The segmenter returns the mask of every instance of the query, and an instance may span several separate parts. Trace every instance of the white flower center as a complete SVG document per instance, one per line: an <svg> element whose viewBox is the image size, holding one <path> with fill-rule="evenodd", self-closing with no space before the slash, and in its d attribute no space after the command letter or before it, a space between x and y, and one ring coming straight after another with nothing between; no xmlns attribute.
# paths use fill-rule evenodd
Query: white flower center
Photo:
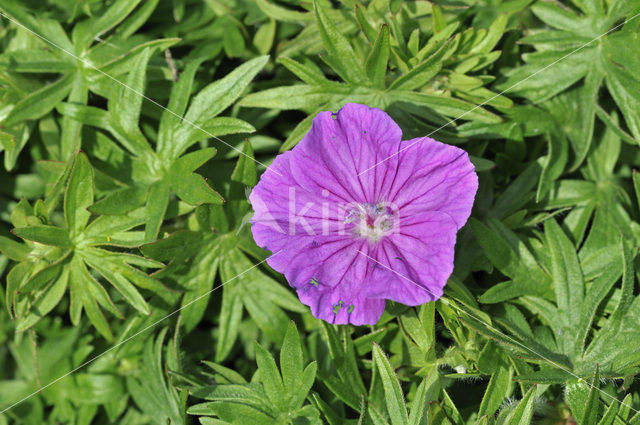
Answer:
<svg viewBox="0 0 640 425"><path fill-rule="evenodd" d="M381 238L394 232L397 228L397 215L394 209L382 203L372 204L359 204L357 207L349 211L345 223L354 223L353 232L358 237L365 238L372 242L378 242Z"/></svg>

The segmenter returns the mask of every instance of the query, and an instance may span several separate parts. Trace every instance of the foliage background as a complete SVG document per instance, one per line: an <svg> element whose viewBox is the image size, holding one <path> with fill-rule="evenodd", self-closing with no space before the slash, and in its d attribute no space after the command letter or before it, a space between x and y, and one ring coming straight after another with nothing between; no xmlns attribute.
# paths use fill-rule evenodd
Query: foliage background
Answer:
<svg viewBox="0 0 640 425"><path fill-rule="evenodd" d="M640 178L633 168L639 165L640 121L640 8L634 0L587 0L331 1L215 0L0 0L2 52L0 56L0 147L5 165L0 172L0 269L5 287L0 315L0 423L43 424L225 424L639 424L640 300L636 283ZM250 239L246 193L275 155L296 145L318 111L337 109L349 101L384 108L403 128L405 139L428 134L469 151L481 178L471 222L459 233L455 270L440 301L413 308L391 303L377 326L332 326L314 319L280 276L263 263L267 254Z"/></svg>

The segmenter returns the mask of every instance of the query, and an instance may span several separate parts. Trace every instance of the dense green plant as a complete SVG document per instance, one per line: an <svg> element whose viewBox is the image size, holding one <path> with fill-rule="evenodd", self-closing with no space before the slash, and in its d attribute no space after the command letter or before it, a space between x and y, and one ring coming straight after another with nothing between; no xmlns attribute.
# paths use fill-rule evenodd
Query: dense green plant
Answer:
<svg viewBox="0 0 640 425"><path fill-rule="evenodd" d="M123 0L0 0L0 148L5 164L0 173L0 272L4 286L0 319L0 424L359 424L552 424L609 425L640 424L640 353L640 299L638 295L640 232L640 154L639 12L633 0L499 0L425 1ZM383 108L401 125L405 139L427 135L468 150L481 181L471 220L458 236L455 269L440 300L412 308L390 302L375 326L334 326L315 319L282 277L264 263L268 253L253 242L248 194L276 155L293 147L309 129L316 112L338 109L350 101Z"/></svg>

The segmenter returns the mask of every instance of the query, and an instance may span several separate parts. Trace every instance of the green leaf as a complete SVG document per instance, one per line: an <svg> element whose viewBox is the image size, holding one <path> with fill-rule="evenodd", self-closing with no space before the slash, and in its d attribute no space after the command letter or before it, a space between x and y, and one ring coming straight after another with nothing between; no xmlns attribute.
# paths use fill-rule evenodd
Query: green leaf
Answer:
<svg viewBox="0 0 640 425"><path fill-rule="evenodd" d="M151 186L145 210L145 240L149 242L153 241L157 235L163 222L164 218L169 202L170 188L169 184L164 181L157 181Z"/></svg>
<svg viewBox="0 0 640 425"><path fill-rule="evenodd" d="M224 204L224 199L214 190L210 187L203 177L197 174L189 174L187 175L181 175L180 178L172 181L171 186L179 198L185 202L192 205L199 205L205 203L220 205Z"/></svg>
<svg viewBox="0 0 640 425"><path fill-rule="evenodd" d="M252 146L249 142L245 142L241 156L239 156L238 161L231 176L231 180L242 184L249 187L255 186L258 180L257 176L256 163L254 159L254 154Z"/></svg>
<svg viewBox="0 0 640 425"><path fill-rule="evenodd" d="M471 218L470 223L478 242L490 261L503 273L512 279L512 281L498 284L486 291L480 298L480 302L493 303L523 295L532 295L543 296L547 295L549 278L541 269L532 255L521 241L501 223L496 220L491 220L492 226L501 232L494 232L477 220Z"/></svg>
<svg viewBox="0 0 640 425"><path fill-rule="evenodd" d="M162 50L168 49L182 40L179 38L174 37L172 38L164 38L143 42L128 50L121 55L105 63L100 69L106 74L113 76L118 76L128 74L134 61L141 52L147 48ZM113 80L102 73L96 72L95 76L98 84L102 86L98 90L102 91L106 95L110 94ZM89 51L89 58L93 59L97 62L101 62L105 60L103 53L105 49L99 48L94 48ZM104 42L101 47L105 47Z"/></svg>
<svg viewBox="0 0 640 425"><path fill-rule="evenodd" d="M215 20L215 24L220 26L224 34L222 41L224 51L227 56L231 58L241 56L245 50L245 40L242 32L236 20L230 17L230 15L224 15Z"/></svg>
<svg viewBox="0 0 640 425"><path fill-rule="evenodd" d="M423 422L423 418L428 408L427 402L431 400L433 389L432 387L439 387L436 382L430 381L430 377L435 374L431 374L422 380L415 393L414 398L411 404L408 424L413 425L421 425Z"/></svg>
<svg viewBox="0 0 640 425"><path fill-rule="evenodd" d="M636 140L624 130L620 126L617 121L613 116L608 114L601 106L596 103L595 106L595 110L597 115L607 126L609 128L624 141L633 145L640 144L640 142Z"/></svg>
<svg viewBox="0 0 640 425"><path fill-rule="evenodd" d="M313 21L313 15L310 13L304 13L291 10L278 6L267 0L256 0L256 4L260 9L263 12L268 16L278 21L284 22L303 23L301 22Z"/></svg>
<svg viewBox="0 0 640 425"><path fill-rule="evenodd" d="M520 353L523 358L530 358L539 361L549 362L554 368L562 368L565 370L571 370L569 362L565 356L552 352L537 340L533 339L524 339L520 340L507 335L498 329L470 314L464 314L458 317L463 322L470 327L483 335Z"/></svg>
<svg viewBox="0 0 640 425"><path fill-rule="evenodd" d="M26 280L20 292L29 293L40 290L55 279L57 279L64 267L63 266L66 262L68 256L64 255L59 260L39 270Z"/></svg>
<svg viewBox="0 0 640 425"><path fill-rule="evenodd" d="M442 13L442 9L435 3L432 7L432 13L433 29L434 35L441 31L446 27L446 23Z"/></svg>
<svg viewBox="0 0 640 425"><path fill-rule="evenodd" d="M509 395L511 385L511 373L509 369L501 366L491 377L488 385L480 405L478 416L488 415L491 416L497 411L501 404L503 399Z"/></svg>
<svg viewBox="0 0 640 425"><path fill-rule="evenodd" d="M115 86L115 92L112 98L109 99L109 109L118 125L128 137L135 148L137 152L132 153L139 155L144 152L149 153L151 150L144 137L140 132L138 125L142 104L144 100L143 94L145 89L147 66L154 49L147 47L140 53L136 55L133 61L131 70L128 75L124 85Z"/></svg>
<svg viewBox="0 0 640 425"><path fill-rule="evenodd" d="M623 264L623 249L614 246L601 250L598 254L614 251L616 255L612 259L606 258L610 261L603 262L597 261L595 265L598 275L592 279L587 289L583 305L580 309L581 318L580 324L577 328L578 333L577 340L583 348L591 330L592 332L592 322L596 315L598 308L610 291L613 286L619 279L625 268ZM582 268L586 279L586 273L594 257L597 259L598 255L594 255L583 261Z"/></svg>
<svg viewBox="0 0 640 425"><path fill-rule="evenodd" d="M172 179L178 179L183 175L192 173L216 155L216 148L204 148L184 155L173 162L170 172L173 174Z"/></svg>
<svg viewBox="0 0 640 425"><path fill-rule="evenodd" d="M183 297L181 304L183 308L182 313L182 323L187 333L195 328L205 315L210 297L215 290L213 286L218 270L219 261L217 248L206 251L199 251L194 260L194 265L189 272L184 281L186 286L190 289ZM184 245L180 248L184 253Z"/></svg>
<svg viewBox="0 0 640 425"><path fill-rule="evenodd" d="M545 222L545 233L552 264L552 274L559 314L560 332L559 342L563 352L569 355L577 355L581 352L580 341L575 340L580 319L579 310L574 306L582 306L584 298L584 280L574 245L553 218Z"/></svg>
<svg viewBox="0 0 640 425"><path fill-rule="evenodd" d="M490 340L489 340L478 356L478 370L483 373L490 374L496 373L501 368L508 368L508 362L504 360L504 356L496 343Z"/></svg>
<svg viewBox="0 0 640 425"><path fill-rule="evenodd" d="M3 12L11 16L22 25L32 32L41 36L50 43L54 43L68 51L73 51L74 47L65 32L60 23L51 19L36 19L24 11L22 4L12 0L0 0L0 7Z"/></svg>
<svg viewBox="0 0 640 425"><path fill-rule="evenodd" d="M630 412L632 407L631 408L632 400L632 394L627 394L621 403L614 402L611 404L619 404L618 418L624 421L626 421L629 417ZM637 415L634 417L635 421L628 422L637 425L639 418L640 420L640 415ZM620 421L616 421L616 424L622 423Z"/></svg>
<svg viewBox="0 0 640 425"><path fill-rule="evenodd" d="M376 369L382 381L386 398L387 411L388 411L391 421L395 425L408 424L409 419L402 391L398 379L393 370L385 354L377 344L374 344L373 351L373 361L376 365Z"/></svg>
<svg viewBox="0 0 640 425"><path fill-rule="evenodd" d="M632 175L633 185L637 203L639 208L640 208L640 173L638 173L634 168Z"/></svg>
<svg viewBox="0 0 640 425"><path fill-rule="evenodd" d="M176 133L176 138L181 140L180 144L183 144L185 149L197 142L211 138L219 142L223 142L218 137L223 135L243 133L251 133L255 132L255 128L250 124L240 119L228 117L216 117L209 120L198 128L182 128L185 131ZM184 135L188 132L188 136Z"/></svg>
<svg viewBox="0 0 640 425"><path fill-rule="evenodd" d="M548 146L548 153L542 171L536 194L536 201L538 202L546 196L555 181L562 175L568 159L568 141L561 132L554 132L547 134Z"/></svg>
<svg viewBox="0 0 640 425"><path fill-rule="evenodd" d="M193 396L214 401L231 401L237 403L241 403L253 406L262 409L269 410L268 400L264 400L263 395L250 386L248 385L232 385L214 385L202 387L193 392Z"/></svg>
<svg viewBox="0 0 640 425"><path fill-rule="evenodd" d="M470 53L489 53L496 45L504 33L506 28L509 15L506 13L501 13L490 25L486 34L470 51Z"/></svg>
<svg viewBox="0 0 640 425"><path fill-rule="evenodd" d="M176 298L170 296L174 294L166 294L171 291L164 286L157 280L149 276L143 272L129 265L127 261L133 263L130 258L137 258L131 255L128 260L120 255L113 254L112 252L103 250L97 250L101 256L100 260L105 264L104 267L108 267L112 272L120 275L125 279L132 283L136 286L150 291L154 293L164 300L170 299L172 301ZM148 267L151 264L144 264ZM156 264L152 267L158 267ZM96 257L95 252L93 257Z"/></svg>
<svg viewBox="0 0 640 425"><path fill-rule="evenodd" d="M0 252L5 255L10 259L16 261L21 261L32 250L26 245L18 242L4 236L0 236Z"/></svg>
<svg viewBox="0 0 640 425"><path fill-rule="evenodd" d="M28 217L34 215L34 209L27 200L23 198L16 204L11 212L10 219L12 224L16 227L25 227L29 225Z"/></svg>
<svg viewBox="0 0 640 425"><path fill-rule="evenodd" d="M109 130L111 129L110 116L108 112L100 108L84 105L77 103L60 103L56 105L56 110L62 114L87 125L102 129Z"/></svg>
<svg viewBox="0 0 640 425"><path fill-rule="evenodd" d="M422 62L393 82L390 87L391 90L408 90L406 91L417 89L423 86L439 73L442 67L443 57L449 52L449 40L444 40L439 46L435 52Z"/></svg>
<svg viewBox="0 0 640 425"><path fill-rule="evenodd" d="M365 63L365 68L368 76L374 87L381 89L385 88L385 79L390 52L390 42L389 29L387 25L383 24L373 47Z"/></svg>
<svg viewBox="0 0 640 425"><path fill-rule="evenodd" d="M232 286L224 289L222 297L222 303L220 315L219 332L218 338L216 344L216 352L215 356L216 362L220 362L228 356L232 349L238 335L240 322L243 310L242 298L236 288ZM225 279L224 273L221 279Z"/></svg>
<svg viewBox="0 0 640 425"><path fill-rule="evenodd" d="M89 271L84 261L85 259L78 256L73 256L70 265L71 269L77 268L78 270L75 277L82 277L82 282L81 283L88 297L87 300L91 299L91 302L96 301L101 306L122 320L124 317L112 300L109 294L106 290L95 278Z"/></svg>
<svg viewBox="0 0 640 425"><path fill-rule="evenodd" d="M355 85L359 85L363 83L363 71L362 66L349 42L342 32L337 29L327 15L323 6L319 5L318 1L314 1L314 9L317 25L324 47L327 52L327 56L322 58L331 63L330 66L341 76L343 80Z"/></svg>
<svg viewBox="0 0 640 425"><path fill-rule="evenodd" d="M303 368L302 361L302 350L300 342L300 338L296 327L295 322L291 321L287 329L280 354L280 364L284 386L284 391L291 396L294 395L302 377Z"/></svg>
<svg viewBox="0 0 640 425"><path fill-rule="evenodd" d="M252 80L265 65L270 56L262 56L253 59L241 65L225 77L209 85L202 90L195 96L190 105L184 118L187 131L199 131L196 129L192 129L193 125L201 126L228 107L241 95ZM174 154L180 154L184 148L183 142L173 149Z"/></svg>
<svg viewBox="0 0 640 425"><path fill-rule="evenodd" d="M0 148L5 149L3 150L8 151L14 149L16 145L16 141L15 136L12 135L8 133L2 132L0 130Z"/></svg>
<svg viewBox="0 0 640 425"><path fill-rule="evenodd" d="M71 247L72 244L67 231L58 227L50 226L32 226L30 227L16 228L11 231L13 233L21 238L47 245L57 246L67 248Z"/></svg>
<svg viewBox="0 0 640 425"><path fill-rule="evenodd" d="M421 92L413 92L397 90L393 90L388 95L395 101L408 102L416 105L428 107L439 113L456 119L475 120L488 123L498 123L502 121L499 117L483 108L458 99L444 97Z"/></svg>
<svg viewBox="0 0 640 425"><path fill-rule="evenodd" d="M590 28L585 24L585 20L580 18L568 8L559 7L559 5L547 3L535 3L531 8L532 12L545 23L557 29L574 32L579 34ZM588 32L586 35L590 35Z"/></svg>
<svg viewBox="0 0 640 425"><path fill-rule="evenodd" d="M617 401L617 399L614 399L599 422L598 421L598 425L612 425L615 423L620 405L620 402Z"/></svg>
<svg viewBox="0 0 640 425"><path fill-rule="evenodd" d="M589 64L594 62L598 59L592 49L584 49L577 52L570 50L544 52L544 57L537 62L514 68L506 73L506 78L494 86L493 90L505 91L523 96L535 103L543 102L563 91L584 77L590 70Z"/></svg>
<svg viewBox="0 0 640 425"><path fill-rule="evenodd" d="M504 423L511 425L527 425L531 424L532 417L537 386L533 385L526 393L523 398L507 417Z"/></svg>
<svg viewBox="0 0 640 425"><path fill-rule="evenodd" d="M94 214L105 215L120 215L131 211L143 205L145 200L147 199L147 189L142 187L132 186L116 190L117 191L112 192L99 201L89 207L88 210Z"/></svg>
<svg viewBox="0 0 640 425"><path fill-rule="evenodd" d="M202 235L195 232L184 230L173 233L171 236L141 246L140 250L144 256L160 261L167 262L171 260L183 261L188 259L191 254L190 250L184 250L185 246L192 247L197 247L201 245Z"/></svg>
<svg viewBox="0 0 640 425"><path fill-rule="evenodd" d="M145 300L135 287L125 277L108 267L103 262L99 255L86 258L87 264L97 271L108 281L113 285L129 304L131 304L135 309L144 314L148 315L150 314L150 310Z"/></svg>
<svg viewBox="0 0 640 425"><path fill-rule="evenodd" d="M377 37L377 33L374 27L371 25L367 16L366 8L359 4L355 4L355 17L359 27L365 36L367 40L371 45Z"/></svg>
<svg viewBox="0 0 640 425"><path fill-rule="evenodd" d="M278 425L278 422L273 418L252 406L233 402L218 402L216 403L209 403L208 406L210 410L209 414L213 413L221 418L223 422L212 422L202 425L216 425L234 423L240 423L248 425Z"/></svg>
<svg viewBox="0 0 640 425"><path fill-rule="evenodd" d="M13 321L16 311L16 297L20 288L27 279L30 271L30 264L26 262L21 262L12 267L8 273L6 279L6 288L5 303L9 316Z"/></svg>
<svg viewBox="0 0 640 425"><path fill-rule="evenodd" d="M180 397L172 382L166 375L165 363L162 358L163 342L169 328L163 328L156 338L148 338L144 346L140 366L140 377L138 381L133 375L126 377L127 393L131 395L137 406L149 417L154 417L158 424L185 425L184 415L181 411Z"/></svg>
<svg viewBox="0 0 640 425"><path fill-rule="evenodd" d="M44 294L38 296L32 306L29 312L26 316L18 318L16 326L16 332L23 332L31 327L53 310L63 297L67 287L69 279L69 269L65 267L55 281L45 290Z"/></svg>
<svg viewBox="0 0 640 425"><path fill-rule="evenodd" d="M610 318L610 323L620 323L621 326L624 318L630 310L631 306L635 299L633 294L635 285L634 262L637 252L635 246L633 249L628 245L632 244L622 239L620 243L622 250L622 284L620 290L620 298Z"/></svg>
<svg viewBox="0 0 640 425"><path fill-rule="evenodd" d="M242 294L243 303L251 318L270 340L275 341L282 340L286 332L287 325L289 318L274 302L265 302L265 295L262 291L256 290L245 284ZM257 277L257 273L259 277L259 272L254 272L253 276ZM247 273L248 277L253 274Z"/></svg>
<svg viewBox="0 0 640 425"><path fill-rule="evenodd" d="M582 180L572 180L564 179L556 182L546 199L541 202L542 209L552 209L570 206L583 205L593 201L597 195L597 191L593 182Z"/></svg>
<svg viewBox="0 0 640 425"><path fill-rule="evenodd" d="M231 384L246 384L247 382L242 376L233 370L216 363L204 360L202 363L206 365L214 371L217 375L218 381L225 381ZM219 379L218 376L222 378L223 379Z"/></svg>
<svg viewBox="0 0 640 425"><path fill-rule="evenodd" d="M374 425L389 425L382 413L372 404L369 404L368 409L369 416ZM358 422L362 422L361 420Z"/></svg>
<svg viewBox="0 0 640 425"><path fill-rule="evenodd" d="M590 384L588 384L581 379L578 382L574 382L567 385L565 391L565 397L569 405L578 425L586 425L597 424L598 420L598 413L600 405L599 398L599 375L598 366L596 365L594 374Z"/></svg>
<svg viewBox="0 0 640 425"><path fill-rule="evenodd" d="M63 73L71 71L75 69L75 64L70 61L66 61L62 60L55 54L46 50L38 49L22 49L5 53L0 58L0 69L9 70L12 72L39 73Z"/></svg>
<svg viewBox="0 0 640 425"><path fill-rule="evenodd" d="M119 38L126 39L137 31L141 27L144 25L157 7L159 0L147 0L133 13L125 20L121 22L121 24L117 26L116 33Z"/></svg>
<svg viewBox="0 0 640 425"><path fill-rule="evenodd" d="M53 83L45 86L24 98L17 103L8 115L4 124L6 127L10 127L22 121L40 118L55 108L57 104L63 100L68 95L74 79L73 73L62 77Z"/></svg>
<svg viewBox="0 0 640 425"><path fill-rule="evenodd" d="M274 19L270 19L267 23L261 25L256 32L253 39L253 44L257 49L260 54L264 55L268 54L272 47L276 33L276 22Z"/></svg>
<svg viewBox="0 0 640 425"><path fill-rule="evenodd" d="M527 374L519 374L514 380L525 383L534 384L563 384L575 378L573 374L561 369L546 369Z"/></svg>
<svg viewBox="0 0 640 425"><path fill-rule="evenodd" d="M260 345L258 343L254 343L256 355L256 360L260 376L260 380L270 401L279 409L283 407L283 399L285 395L282 379L272 355Z"/></svg>
<svg viewBox="0 0 640 425"><path fill-rule="evenodd" d="M79 302L79 306L83 307L90 321L97 330L109 341L113 341L113 334L108 322L96 302L94 295L96 294L88 289L92 285L91 280L93 279L88 273L84 265L80 260L73 262L70 271L70 283L72 294L72 303ZM78 321L80 316L80 308L70 308L72 316L72 321ZM78 297L78 300L73 300L73 297Z"/></svg>
<svg viewBox="0 0 640 425"><path fill-rule="evenodd" d="M187 108L194 83L195 76L204 58L200 58L188 63L178 79L178 82L173 85L171 92L167 109L163 111L159 126L157 151L161 154L166 156L171 145L173 143L172 136L174 129L178 127Z"/></svg>
<svg viewBox="0 0 640 425"><path fill-rule="evenodd" d="M327 102L327 96L329 95L324 88L306 85L296 84L295 85L278 87L250 94L245 97L239 102L240 106L251 107L269 108L282 110L307 109L316 109Z"/></svg>
<svg viewBox="0 0 640 425"><path fill-rule="evenodd" d="M72 238L84 229L91 215L87 208L93 204L94 195L93 178L93 170L88 160L87 156L83 153L78 153L76 157L64 198L64 212L67 229Z"/></svg>
<svg viewBox="0 0 640 425"><path fill-rule="evenodd" d="M344 343L340 341L334 327L323 321L322 326L329 346L330 354L341 380L335 379L336 386L326 381L327 385L332 385L332 391L340 391L345 397L349 397L350 401L345 401L355 409L358 410L359 400L366 391L361 375L357 366L355 349L350 336L346 334L346 327L344 333Z"/></svg>
<svg viewBox="0 0 640 425"><path fill-rule="evenodd" d="M97 14L97 18L88 19L76 25L73 32L73 41L83 50L87 48L95 38L100 36L116 26L117 24L121 22L134 10L141 0L117 0L111 4L107 10Z"/></svg>
<svg viewBox="0 0 640 425"><path fill-rule="evenodd" d="M304 82L310 85L314 85L326 87L335 87L336 83L328 80L320 70L316 67L300 63L288 57L281 57L277 60L290 71Z"/></svg>
<svg viewBox="0 0 640 425"><path fill-rule="evenodd" d="M419 348L419 349L426 353L431 347L434 341L432 337L431 329L432 321L428 319L427 323L423 324L416 314L414 310L410 309L402 314L399 319L403 330ZM434 306L432 303L426 305Z"/></svg>
<svg viewBox="0 0 640 425"><path fill-rule="evenodd" d="M626 70L620 69L619 66L606 62L606 69L607 73L606 82L607 88L618 105L635 140L640 140L640 119L637 113L640 108L640 92L638 79L629 74Z"/></svg>
<svg viewBox="0 0 640 425"><path fill-rule="evenodd" d="M302 373L302 375L297 385L298 385L296 390L293 394L293 396L290 404L290 408L295 409L299 409L303 404L309 392L315 381L316 376L318 367L316 360L307 366Z"/></svg>

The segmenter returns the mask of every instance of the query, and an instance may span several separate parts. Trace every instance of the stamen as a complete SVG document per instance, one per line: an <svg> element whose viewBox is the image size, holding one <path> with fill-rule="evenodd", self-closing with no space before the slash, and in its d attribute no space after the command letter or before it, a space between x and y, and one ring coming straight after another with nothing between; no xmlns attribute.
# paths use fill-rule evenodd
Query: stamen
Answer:
<svg viewBox="0 0 640 425"><path fill-rule="evenodd" d="M371 242L377 242L383 237L391 233L397 228L396 224L397 216L393 214L393 208L385 207L383 203L373 204L365 203L349 211L345 220L345 224L354 223L353 232L355 236L368 239Z"/></svg>

